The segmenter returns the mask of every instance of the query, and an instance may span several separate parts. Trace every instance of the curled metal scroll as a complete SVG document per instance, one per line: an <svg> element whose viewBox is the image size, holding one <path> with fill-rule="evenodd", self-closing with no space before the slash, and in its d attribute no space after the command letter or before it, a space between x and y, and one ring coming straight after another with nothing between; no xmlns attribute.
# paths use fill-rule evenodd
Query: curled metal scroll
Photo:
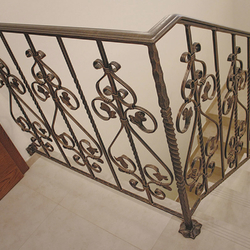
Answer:
<svg viewBox="0 0 250 250"><path fill-rule="evenodd" d="M191 193L193 189L196 195L200 195L204 190L207 191L207 179L212 175L215 168L215 163L212 159L218 147L219 135L219 127L218 123L207 115L202 109L202 103L214 99L217 85L216 78L213 74L207 74L207 67L205 62L196 58L196 54L201 50L201 46L198 42L192 44L191 52L185 52L180 56L180 61L187 64L187 68L182 82L181 91L181 95L184 101L179 110L176 120L176 128L179 133L185 133L192 126L191 136L188 148L187 156L185 161L184 176L185 181ZM210 121L216 127L216 133L207 139L203 135L201 120L203 117ZM196 130L198 131L199 149L199 154L193 159L191 159L191 154L193 150L194 138L196 134ZM195 69L196 65L200 67L200 69Z"/></svg>
<svg viewBox="0 0 250 250"><path fill-rule="evenodd" d="M103 154L100 146L96 140L91 135L73 116L68 110L74 111L79 109L80 103L78 99L72 91L67 88L62 86L62 82L60 78L43 60L46 56L45 53L39 50L35 53L28 49L25 56L34 58L34 63L31 69L32 74L35 80L31 85L33 92L37 98L43 102L45 102L49 99L54 100L55 108L51 127L57 140L65 150L71 150L73 153L72 159L80 166L86 166L99 174L102 170L100 163L103 163L102 156ZM58 134L55 127L59 111L62 116L70 133L64 132ZM84 138L78 140L74 132L71 127L69 120L78 127L84 136Z"/></svg>
<svg viewBox="0 0 250 250"><path fill-rule="evenodd" d="M237 58L241 51L241 47L236 47L235 52L230 54L227 60L231 63L228 74L226 84L227 88L227 92L224 98L222 108L223 115L230 115L230 119L226 139L224 155L230 168L237 167L237 155L242 151L243 145L242 136L246 133L247 115L247 109L238 98L238 92L244 90L246 86L247 82L247 71L243 70L243 62ZM245 120L238 120L238 111L239 107L243 109L245 113ZM232 127L234 127L233 135L231 135Z"/></svg>
<svg viewBox="0 0 250 250"><path fill-rule="evenodd" d="M102 77L96 82L96 89L99 96L92 100L92 107L97 116L103 120L107 121L111 119L120 119L121 127L108 148L109 157L121 172L131 175L132 177L129 183L134 189L141 192L148 191L153 196L159 199L165 199L166 195L163 190L172 190L171 185L173 181L173 174L167 166L139 135L134 128L138 128L145 133L154 133L158 126L155 117L147 110L137 105L137 97L133 89L126 83L122 79L118 77L116 73L121 67L118 63L113 61L105 66L102 60L98 59L93 62L94 69L103 69L104 73ZM135 159L135 161L126 155L114 156L112 152L113 147L117 140L121 136L122 131L126 131ZM133 136L140 142L159 164L159 166L148 164L143 167L140 161L137 150L133 141ZM109 79L110 85L101 87L102 82L105 78ZM150 121L151 125L149 127L147 121ZM154 188L156 184L159 188Z"/></svg>

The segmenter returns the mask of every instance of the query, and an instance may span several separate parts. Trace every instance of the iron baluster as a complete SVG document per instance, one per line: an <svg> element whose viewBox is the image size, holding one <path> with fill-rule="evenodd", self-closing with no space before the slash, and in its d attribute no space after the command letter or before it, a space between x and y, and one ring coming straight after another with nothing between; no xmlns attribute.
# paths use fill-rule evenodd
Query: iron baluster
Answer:
<svg viewBox="0 0 250 250"><path fill-rule="evenodd" d="M234 77L233 82L234 80L234 87L233 85L234 91L234 97L235 95L234 102L234 107L233 111L234 121L234 125L235 141L235 145L239 144L238 143L238 135L239 137L238 130L238 109L237 105L238 95L238 83L236 77L235 79L236 71L236 60L233 66L233 73ZM232 35L232 52L235 56L236 54L236 37L233 33ZM238 158L237 149L235 148L235 165L236 169L238 165Z"/></svg>
<svg viewBox="0 0 250 250"><path fill-rule="evenodd" d="M150 60L152 67L153 75L158 98L158 102L161 109L161 114L163 119L163 123L168 144L175 177L178 190L179 197L182 210L184 221L181 225L179 232L185 237L195 238L200 232L201 224L196 221L191 219L191 214L185 186L184 177L183 177L181 164L178 147L175 134L171 111L169 98L167 92L166 86L164 81L163 72L160 64L160 60L157 49L155 45L148 45L149 54Z"/></svg>
<svg viewBox="0 0 250 250"><path fill-rule="evenodd" d="M217 33L214 29L212 32L213 40L214 59L215 69L216 74L217 92L217 101L218 113L219 125L220 143L220 150L221 164L222 178L226 177L225 176L224 156L223 152L224 150L223 130L222 115L221 94L220 77L219 61L218 48L218 42Z"/></svg>

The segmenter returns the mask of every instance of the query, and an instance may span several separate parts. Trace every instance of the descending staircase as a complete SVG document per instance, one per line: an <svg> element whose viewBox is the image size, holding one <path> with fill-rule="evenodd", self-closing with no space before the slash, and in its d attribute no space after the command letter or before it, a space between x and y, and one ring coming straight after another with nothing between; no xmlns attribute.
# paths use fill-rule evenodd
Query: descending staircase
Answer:
<svg viewBox="0 0 250 250"><path fill-rule="evenodd" d="M210 188L214 183L222 179L221 158L221 147L219 142L218 144L218 148L213 155L212 159L215 163L215 168L213 173L211 177L209 177L208 184ZM203 139L205 143L210 136L216 135L217 129L215 125L207 118L203 127ZM228 116L222 115L222 121L223 147L225 151L226 140L230 121L229 114ZM206 115L207 115L212 119L219 123L218 118L217 104L216 99L206 111ZM243 147L238 156L238 162L246 158L247 148L247 135L246 130L240 141L243 141ZM191 193L187 187L187 192L191 208L197 200L197 195L192 191ZM193 151L191 157L191 161L196 157L200 155L200 148L198 144ZM223 151L225 171L225 175L232 169L228 167L227 159L225 159L224 151ZM244 118L244 113L240 108L238 111L239 121ZM244 98L243 94L246 94L243 92L239 92L239 100ZM231 132L230 130L230 136L232 136L234 132L234 126L232 122ZM216 194L214 195L218 194L218 191L212 191ZM198 140L198 134L197 136L197 142ZM238 179L235 176L234 179ZM227 186L227 184L223 186ZM238 180L235 181L238 182Z"/></svg>

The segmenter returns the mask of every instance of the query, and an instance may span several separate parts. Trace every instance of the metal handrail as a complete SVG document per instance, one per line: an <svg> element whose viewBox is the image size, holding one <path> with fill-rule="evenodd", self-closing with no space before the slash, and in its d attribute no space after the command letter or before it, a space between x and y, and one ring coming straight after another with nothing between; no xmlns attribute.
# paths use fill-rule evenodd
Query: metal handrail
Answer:
<svg viewBox="0 0 250 250"><path fill-rule="evenodd" d="M246 32L241 30L231 28L191 18L176 14L167 16L160 21L153 27L147 32L105 29L90 28L72 27L59 26L39 25L22 24L6 23L0 23L0 30L3 32L26 33L35 35L56 36L79 39L96 40L124 43L139 44L154 44L177 24L189 25L200 28L213 30L236 35L250 37L250 32Z"/></svg>

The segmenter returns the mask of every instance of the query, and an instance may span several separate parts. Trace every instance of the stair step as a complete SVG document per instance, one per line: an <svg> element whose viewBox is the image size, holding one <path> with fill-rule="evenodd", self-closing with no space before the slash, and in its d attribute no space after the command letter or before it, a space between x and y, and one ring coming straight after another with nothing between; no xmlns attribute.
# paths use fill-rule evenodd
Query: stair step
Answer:
<svg viewBox="0 0 250 250"><path fill-rule="evenodd" d="M208 119L205 125L203 127L203 134L208 137L210 137L212 135L216 135L217 131L217 128L215 124ZM223 124L222 128L223 136L224 141L225 141L228 131L230 119L228 117L224 117L222 120L222 124ZM231 135L235 134L234 133L234 124L232 124L231 129ZM215 119L216 114L207 114L213 119ZM246 138L247 132L246 134L246 130L242 138Z"/></svg>
<svg viewBox="0 0 250 250"><path fill-rule="evenodd" d="M215 136L217 133L217 129L214 123L210 122L209 123L207 122L203 127L203 135L204 147L206 143L211 136ZM218 148L212 158L217 164L215 165L219 166L221 165L221 161L220 150L221 146L219 141ZM241 153L239 154L240 160L245 152L246 154L247 144L247 140L246 142L247 135L246 131L245 133L242 137L241 140L243 143L243 147ZM225 139L226 141L228 127L224 126L223 127L222 131L223 133L223 138L224 142L223 145L225 148ZM192 159L193 159L198 155L200 155L200 148L197 146L193 152L191 158ZM231 134L232 136L234 131L232 131ZM198 139L198 134L197 136L197 141Z"/></svg>
<svg viewBox="0 0 250 250"><path fill-rule="evenodd" d="M237 244L244 247L244 249L249 249L250 241L250 234L249 230L243 229L242 228L238 222L238 225L232 224L224 220L220 220L220 218L215 218L212 216L205 214L205 212L199 206L199 208L193 217L199 222L203 225L202 230L210 232L218 237L226 239L232 242L232 247L235 243ZM204 200L203 202L207 205L207 202ZM218 207L217 209L218 211L222 208ZM227 249L237 249L235 248L230 248L230 247ZM213 202L213 199L211 199L211 202Z"/></svg>
<svg viewBox="0 0 250 250"><path fill-rule="evenodd" d="M215 162L215 167L214 171L212 175L208 180L209 184L209 188L211 186L222 178L221 161L221 157L220 142L218 148L210 160ZM211 120L207 118L202 128L203 132L203 135L204 147L209 138L217 135L217 127ZM225 143L227 136L228 130L230 123L230 114L226 115L228 116L222 115L222 123L223 145L225 148ZM206 114L215 121L219 124L219 120L218 116L217 105L215 101L211 106ZM197 156L200 156L199 139L196 129L196 134L197 136L194 142L194 149L190 157L191 161ZM245 132L241 139L243 142L243 148L238 156L238 159L241 159L246 152L247 144L247 133ZM198 197L195 195L194 191L190 192L187 186L187 192L191 208L196 201ZM245 111L241 108L238 109L239 112L238 117L239 121L245 119ZM228 166L227 159L224 158L224 164L226 173L232 170ZM231 138L234 134L234 122L233 120L230 133ZM242 93L238 96L244 100L246 99L240 96L244 93ZM224 157L224 151L222 156ZM224 96L226 92L222 95ZM195 145L197 145L196 147L195 149Z"/></svg>
<svg viewBox="0 0 250 250"><path fill-rule="evenodd" d="M247 88L243 89L245 90L238 91L238 99L247 109ZM216 114L217 117L218 115L218 109L217 102L214 98L215 101L211 104L209 108L208 108L206 113ZM221 100L223 106L224 97L228 91L225 85L223 85L222 87L221 96ZM239 115L244 115L244 111L242 107L238 104L238 111ZM225 117L225 115L222 116ZM229 113L228 116L230 115ZM241 119L243 119L242 117Z"/></svg>
<svg viewBox="0 0 250 250"><path fill-rule="evenodd" d="M230 122L230 117L228 116L222 116L222 123L223 127L228 127ZM217 113L209 113L211 112L207 113L208 116L219 124L219 120L218 115ZM240 117L239 115L238 120L239 121L245 120L245 117ZM206 120L210 123L213 123L207 118ZM232 121L232 126L234 126L234 121Z"/></svg>
<svg viewBox="0 0 250 250"><path fill-rule="evenodd" d="M246 229L250 222L249 216L244 216L249 212L250 206L250 191L249 184L250 172L237 170L241 173L235 176L235 174L231 176L205 198L201 202L199 207L199 211L203 210L202 211L208 215L212 216L216 219L221 220L240 227L243 229ZM243 193L239 190L234 190L234 186L232 186L232 182L236 182L242 186L242 188L246 188ZM239 226L237 223L239 220L240 222ZM243 218L239 219L239 216ZM244 221L243 226L242 221Z"/></svg>
<svg viewBox="0 0 250 250"><path fill-rule="evenodd" d="M211 159L211 161L214 161L216 165L212 175L208 178L208 187L210 187L215 183L222 179L221 161L220 150L217 150ZM187 187L187 193L190 205L192 207L196 201L198 197L194 192L194 189L191 193L189 190L189 187ZM224 158L225 174L232 170L228 166L226 158L225 160ZM244 151L246 150L242 150L242 151L238 156L241 160L246 158L246 154ZM235 176L236 176L237 171L232 175ZM249 178L250 176L250 167L249 169ZM238 179L235 179L236 183ZM243 185L242 183L239 184ZM198 152L197 153L198 155ZM236 187L236 184L235 185ZM250 193L250 190L249 191Z"/></svg>
<svg viewBox="0 0 250 250"><path fill-rule="evenodd" d="M246 162L245 164L201 201L201 202L193 217L203 224L203 230L207 230L219 236L227 239L248 249L250 244L250 232L249 227L250 219L248 215L250 207L250 188L249 184L250 174L250 162Z"/></svg>

